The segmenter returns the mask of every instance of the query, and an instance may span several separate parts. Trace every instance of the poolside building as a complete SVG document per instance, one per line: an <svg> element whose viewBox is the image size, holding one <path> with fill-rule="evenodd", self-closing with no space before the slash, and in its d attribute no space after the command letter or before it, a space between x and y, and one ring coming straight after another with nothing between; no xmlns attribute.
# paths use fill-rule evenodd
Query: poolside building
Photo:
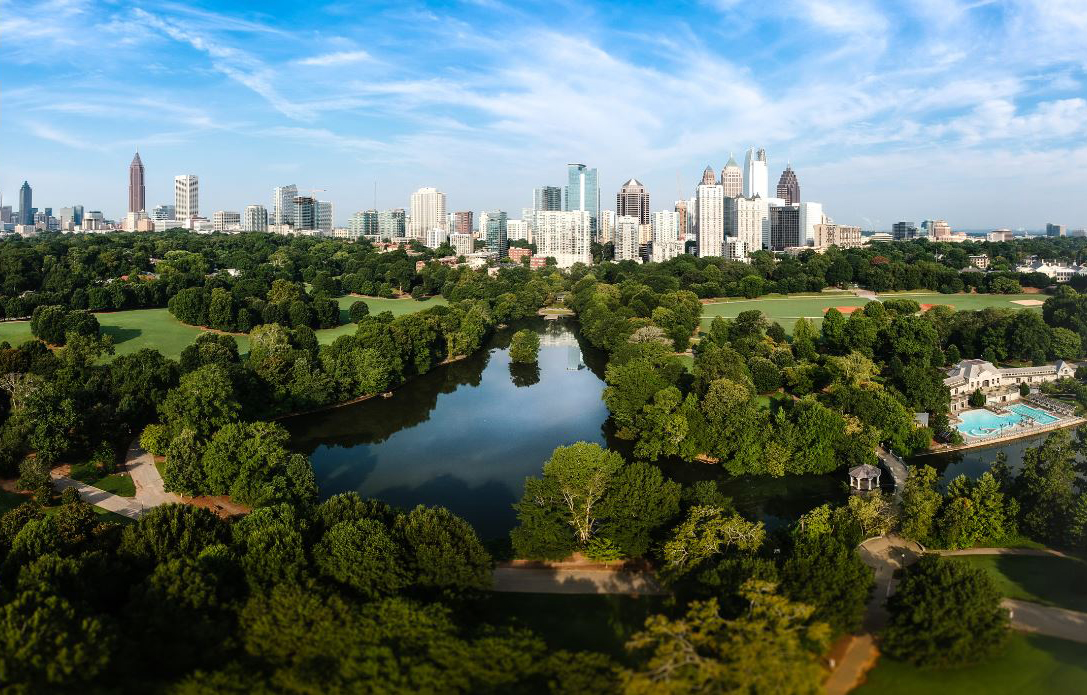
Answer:
<svg viewBox="0 0 1087 695"><path fill-rule="evenodd" d="M979 389L986 397L987 406L1019 400L1019 389L1021 384L1033 385L1073 377L1075 372L1075 367L1066 361L1059 361L1053 364L1034 367L1012 368L998 368L990 362L978 359L969 359L960 362L949 370L944 381L945 386L949 389L952 413L970 408L968 401L972 393Z"/></svg>

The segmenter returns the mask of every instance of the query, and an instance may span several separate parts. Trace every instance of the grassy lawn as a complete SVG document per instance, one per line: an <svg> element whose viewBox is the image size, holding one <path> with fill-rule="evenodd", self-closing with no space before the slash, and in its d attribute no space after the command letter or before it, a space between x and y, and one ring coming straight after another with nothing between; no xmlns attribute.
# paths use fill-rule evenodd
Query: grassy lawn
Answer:
<svg viewBox="0 0 1087 695"><path fill-rule="evenodd" d="M113 494L124 497L134 497L135 493L134 483L129 475L118 473L110 474L103 476L90 462L72 465L69 477Z"/></svg>
<svg viewBox="0 0 1087 695"><path fill-rule="evenodd" d="M1040 311L1042 306L1032 307L1026 307L1012 302L1023 300L1044 301L1048 296L1043 294L1013 294L1009 295L993 294L945 294L922 292L903 292L897 293L880 294L881 298L905 298L912 299L920 304L934 304L951 306L958 310L978 310L991 307L1015 309L1029 309Z"/></svg>
<svg viewBox="0 0 1087 695"><path fill-rule="evenodd" d="M693 370L694 359L692 355L681 354L675 356L684 366L689 373Z"/></svg>
<svg viewBox="0 0 1087 695"><path fill-rule="evenodd" d="M31 499L29 496L12 493L0 489L0 515L1 515L17 507ZM134 520L107 510L93 505L92 508L101 521L127 524L134 523ZM60 509L60 505L44 507L44 511L47 515L54 514Z"/></svg>
<svg viewBox="0 0 1087 695"><path fill-rule="evenodd" d="M1055 557L996 556L964 556L951 558L983 569L990 573L1005 597L1056 606L1078 611L1087 611L1087 563L1075 560Z"/></svg>
<svg viewBox="0 0 1087 695"><path fill-rule="evenodd" d="M1087 692L1087 645L1048 637L1013 633L1004 654L987 663L966 668L949 670L923 670L882 656L875 669L868 673L866 683L852 692L858 695L915 695L930 693L973 695L979 693L990 695L1025 695Z"/></svg>
<svg viewBox="0 0 1087 695"><path fill-rule="evenodd" d="M482 602L476 617L482 622L494 625L506 625L530 629L542 638L552 649L589 650L604 652L614 657L623 657L625 642L634 632L642 628L647 617L662 610L663 597L638 597L614 595L578 595L503 593L495 592Z"/></svg>

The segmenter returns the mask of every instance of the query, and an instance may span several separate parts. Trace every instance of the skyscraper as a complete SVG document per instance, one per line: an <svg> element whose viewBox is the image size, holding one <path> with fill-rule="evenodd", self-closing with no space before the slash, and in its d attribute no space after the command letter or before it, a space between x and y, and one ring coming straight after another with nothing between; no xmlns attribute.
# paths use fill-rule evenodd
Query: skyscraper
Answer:
<svg viewBox="0 0 1087 695"><path fill-rule="evenodd" d="M446 214L446 195L433 187L424 187L411 194L410 203L408 236L421 240L425 238L428 229L435 228L447 229L448 222Z"/></svg>
<svg viewBox="0 0 1087 695"><path fill-rule="evenodd" d="M1062 224L1046 223L1046 235L1050 237L1062 237L1067 235L1066 226Z"/></svg>
<svg viewBox="0 0 1087 695"><path fill-rule="evenodd" d="M141 212L146 210L145 197L144 166L137 150L130 165L129 176L128 207L128 212Z"/></svg>
<svg viewBox="0 0 1087 695"><path fill-rule="evenodd" d="M19 206L18 223L24 225L34 225L34 210L32 206L32 190L27 181L24 180L19 192Z"/></svg>
<svg viewBox="0 0 1087 695"><path fill-rule="evenodd" d="M294 215L294 200L298 195L298 190L295 184L285 186L275 187L273 191L273 197L270 223L276 225L293 224Z"/></svg>
<svg viewBox="0 0 1087 695"><path fill-rule="evenodd" d="M712 166L706 165L708 166L704 169L703 176L701 181L701 185L715 185L717 182L715 174Z"/></svg>
<svg viewBox="0 0 1087 695"><path fill-rule="evenodd" d="M768 166L765 148L756 149L752 147L746 153L744 169L743 196L750 198L757 195L764 199L769 197L768 176Z"/></svg>
<svg viewBox="0 0 1087 695"><path fill-rule="evenodd" d="M698 255L702 257L721 256L725 236L724 219L724 200L723 187L715 183L702 183L697 188L697 219ZM707 168L708 173L713 177L713 169Z"/></svg>
<svg viewBox="0 0 1087 695"><path fill-rule="evenodd" d="M254 204L246 207L244 211L242 222L242 231L253 232L266 232L268 227L268 212L264 205Z"/></svg>
<svg viewBox="0 0 1087 695"><path fill-rule="evenodd" d="M776 191L776 197L783 199L786 203L791 205L800 203L800 191L798 181L794 171L791 169L791 165L787 164L787 166L780 176Z"/></svg>
<svg viewBox="0 0 1087 695"><path fill-rule="evenodd" d="M507 226L508 216L506 212L499 210L494 210L481 214L481 224L485 218L485 228L481 229L484 235L487 251L496 253L499 259L508 254L508 231Z"/></svg>
<svg viewBox="0 0 1087 695"><path fill-rule="evenodd" d="M177 220L186 221L199 216L199 191L198 176L191 175L180 175L175 177L175 215Z"/></svg>
<svg viewBox="0 0 1087 695"><path fill-rule="evenodd" d="M731 198L740 197L743 193L743 175L742 171L731 153L729 159L725 167L721 173L721 178L720 182L723 188L724 195Z"/></svg>
<svg viewBox="0 0 1087 695"><path fill-rule="evenodd" d="M453 226L450 233L465 234L472 234L473 230L473 211L458 211L453 213Z"/></svg>
<svg viewBox="0 0 1087 695"><path fill-rule="evenodd" d="M616 195L617 203L616 212L618 216L633 216L639 218L639 224L650 224L650 211L649 195L643 184L632 178L625 183Z"/></svg>
<svg viewBox="0 0 1087 695"><path fill-rule="evenodd" d="M78 204L73 206L73 222L77 225L81 225L83 221L84 211L83 205Z"/></svg>
<svg viewBox="0 0 1087 695"><path fill-rule="evenodd" d="M689 216L688 204L686 200L675 201L674 210L677 215L677 232L679 241L685 241L686 237L686 233L688 226L688 214Z"/></svg>
<svg viewBox="0 0 1087 695"><path fill-rule="evenodd" d="M315 210L316 220L316 224L315 228L325 234L331 234L334 224L334 207L332 201L317 201Z"/></svg>
<svg viewBox="0 0 1087 695"><path fill-rule="evenodd" d="M544 186L533 189L533 210L552 211L558 211L562 210L562 188L555 186Z"/></svg>
<svg viewBox="0 0 1087 695"><path fill-rule="evenodd" d="M293 218L290 224L297 230L313 230L317 229L317 202L314 198L306 196L296 196L293 202Z"/></svg>
<svg viewBox="0 0 1087 695"><path fill-rule="evenodd" d="M384 239L402 238L406 236L406 229L405 210L401 208L383 210L378 213L378 234Z"/></svg>
<svg viewBox="0 0 1087 695"><path fill-rule="evenodd" d="M770 230L770 240L769 249L776 251L782 251L786 249L801 246L800 211L798 206L787 205L783 206L772 204L769 208Z"/></svg>
<svg viewBox="0 0 1087 695"><path fill-rule="evenodd" d="M558 268L568 268L575 263L591 264L591 223L588 211L534 211L533 218L534 239L537 246L537 255L544 257L555 257Z"/></svg>
<svg viewBox="0 0 1087 695"><path fill-rule="evenodd" d="M570 163L568 167L568 184L566 190L566 211L584 211L589 213L591 229L595 238L599 224L600 204L597 168L588 168L585 164Z"/></svg>
<svg viewBox="0 0 1087 695"><path fill-rule="evenodd" d="M768 216L768 200L761 198L747 198L740 196L726 198L725 205L726 232L728 239L734 239L741 244L737 249L742 249L744 254L734 254L738 260L746 260L746 254L762 249L769 225Z"/></svg>
<svg viewBox="0 0 1087 695"><path fill-rule="evenodd" d="M614 260L619 261L629 260L640 261L639 248L640 244L639 231L640 224L638 216L633 215L617 215L616 220L614 247Z"/></svg>

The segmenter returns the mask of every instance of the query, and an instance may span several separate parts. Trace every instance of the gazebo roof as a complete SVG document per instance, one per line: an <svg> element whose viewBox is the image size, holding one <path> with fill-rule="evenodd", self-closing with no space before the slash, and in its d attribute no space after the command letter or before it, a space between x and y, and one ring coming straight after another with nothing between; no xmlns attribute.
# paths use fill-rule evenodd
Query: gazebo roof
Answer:
<svg viewBox="0 0 1087 695"><path fill-rule="evenodd" d="M850 469L848 473L850 477L860 479L868 479L875 478L881 475L881 471L878 467L868 464L863 464Z"/></svg>

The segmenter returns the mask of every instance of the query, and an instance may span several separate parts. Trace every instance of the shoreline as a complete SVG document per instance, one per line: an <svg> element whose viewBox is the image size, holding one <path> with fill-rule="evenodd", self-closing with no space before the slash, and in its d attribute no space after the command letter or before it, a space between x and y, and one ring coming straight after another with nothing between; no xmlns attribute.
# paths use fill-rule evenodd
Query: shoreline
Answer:
<svg viewBox="0 0 1087 695"><path fill-rule="evenodd" d="M980 441L970 442L965 442L961 445L950 445L937 449L930 449L917 455L926 456L924 455L942 454L987 446L1031 437L1046 433L1087 423L1087 418L1077 416L1070 419L1033 428L1028 431L1018 431Z"/></svg>

